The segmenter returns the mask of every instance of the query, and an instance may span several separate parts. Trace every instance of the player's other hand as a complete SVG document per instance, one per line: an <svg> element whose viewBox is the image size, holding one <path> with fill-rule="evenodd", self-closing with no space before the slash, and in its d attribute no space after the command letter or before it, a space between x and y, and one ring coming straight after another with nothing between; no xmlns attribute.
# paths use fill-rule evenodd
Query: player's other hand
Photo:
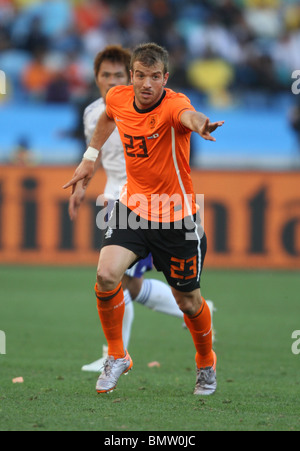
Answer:
<svg viewBox="0 0 300 451"><path fill-rule="evenodd" d="M86 189L84 189L82 185L82 181L76 184L76 185L77 186L73 185L73 192L69 200L69 206L68 208L69 216L72 221L76 219L77 217L78 210L80 206L84 199L85 195Z"/></svg>
<svg viewBox="0 0 300 451"><path fill-rule="evenodd" d="M224 121L220 121L212 123L208 120L207 118L204 124L201 128L199 133L201 137L205 139L205 140L214 141L215 143L216 139L211 136L211 133L215 131L218 127L221 127L224 123Z"/></svg>
<svg viewBox="0 0 300 451"><path fill-rule="evenodd" d="M71 180L63 186L63 189L67 189L68 187L73 186L73 192L75 189L76 183L82 180L83 181L82 186L85 190L94 173L94 169L95 163L92 161L85 159L83 159L79 166L77 168Z"/></svg>

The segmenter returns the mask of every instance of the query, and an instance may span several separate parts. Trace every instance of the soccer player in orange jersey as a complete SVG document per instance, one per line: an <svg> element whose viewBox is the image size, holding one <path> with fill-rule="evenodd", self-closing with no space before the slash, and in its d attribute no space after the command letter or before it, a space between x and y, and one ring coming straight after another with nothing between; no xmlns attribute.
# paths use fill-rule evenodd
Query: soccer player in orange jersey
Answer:
<svg viewBox="0 0 300 451"><path fill-rule="evenodd" d="M176 302L168 285L157 279L144 278L145 272L153 269L151 253L146 258L141 260L126 272L122 281L125 303L125 311L123 321L123 337L124 347L128 350L134 316L133 301L155 311L174 316L183 320L183 315ZM98 120L106 107L106 95L111 88L120 85L128 85L130 81L130 66L131 54L128 50L116 45L110 45L97 54L94 61L95 80L101 96L86 107L84 113L83 120L86 139L89 144ZM117 129L116 128L99 153L95 168L102 163L107 178L104 193L104 198L107 202L107 206L104 210L108 215L113 208L115 201L119 198L120 190L125 183L127 178L123 146ZM86 192L82 187L82 181L77 183L69 201L69 213L72 220L76 219L80 206L84 199ZM107 357L107 346L103 344L103 354L101 358L82 367L83 371L101 372L104 363ZM211 302L209 306L212 313L213 306ZM105 227L104 220L101 228Z"/></svg>
<svg viewBox="0 0 300 451"><path fill-rule="evenodd" d="M154 43L139 45L133 52L131 62L131 76L132 86L119 86L111 89L106 96L106 110L100 117L90 144L73 177L64 187L74 186L80 179L87 185L93 174L95 162L100 149L117 126L123 144L126 163L127 181L111 218L100 254L95 288L101 324L108 343L108 357L104 369L97 382L96 389L98 393L106 393L114 389L120 376L128 372L134 365L122 341L122 320L124 313L124 299L121 281L126 269L151 252L155 267L163 272L170 286L193 339L196 350L197 379L194 393L198 395L210 395L216 391L216 355L212 347L211 313L200 292L200 278L206 252L206 236L200 224L190 173L189 161L191 132L196 132L206 140L215 141L211 133L223 125L223 121L211 123L205 115L196 111L186 96L174 92L166 87L169 75L168 68L168 54L166 50Z"/></svg>

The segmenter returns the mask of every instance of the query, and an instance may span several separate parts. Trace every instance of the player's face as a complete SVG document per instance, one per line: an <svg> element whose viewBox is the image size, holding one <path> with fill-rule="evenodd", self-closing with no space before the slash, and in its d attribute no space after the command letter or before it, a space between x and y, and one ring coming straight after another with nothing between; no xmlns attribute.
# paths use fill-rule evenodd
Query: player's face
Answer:
<svg viewBox="0 0 300 451"><path fill-rule="evenodd" d="M112 87L120 85L128 85L129 80L125 66L121 63L113 63L109 61L104 60L101 64L96 80L96 83L99 89L101 96L105 101L107 93Z"/></svg>
<svg viewBox="0 0 300 451"><path fill-rule="evenodd" d="M133 70L131 73L131 79L134 89L135 95L135 99L137 107L141 109L145 109L150 108L156 104L162 96L164 88L168 82L169 73L164 74L164 67L163 63L158 63L150 67L145 66L138 61L136 61L133 66Z"/></svg>

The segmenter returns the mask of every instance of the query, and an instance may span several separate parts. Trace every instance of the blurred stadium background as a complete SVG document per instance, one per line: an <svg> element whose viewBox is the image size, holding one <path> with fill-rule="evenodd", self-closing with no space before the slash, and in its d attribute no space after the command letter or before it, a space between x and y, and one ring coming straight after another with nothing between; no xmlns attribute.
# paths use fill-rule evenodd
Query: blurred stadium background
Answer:
<svg viewBox="0 0 300 451"><path fill-rule="evenodd" d="M300 268L300 210L299 206L300 116L300 96L292 92L292 83L297 88L297 79L292 78L294 71L300 68L300 5L296 0L109 0L44 0L0 0L0 65L2 84L0 106L0 262L91 263L95 261L98 240L95 228L96 198L102 191L104 178L99 175L98 183L94 182L81 218L75 226L68 221L67 208L68 194L60 188L70 176L85 150L82 122L83 108L98 96L93 77L93 58L106 44L119 43L131 49L140 42L154 41L166 47L170 52L171 72L169 87L187 94L197 109L204 112L213 120L225 120L226 124L217 135L217 142L213 144L192 136L192 168L196 192L205 194L205 224L211 238L211 251L207 264L212 266ZM84 226L92 230L89 239L82 231Z"/></svg>

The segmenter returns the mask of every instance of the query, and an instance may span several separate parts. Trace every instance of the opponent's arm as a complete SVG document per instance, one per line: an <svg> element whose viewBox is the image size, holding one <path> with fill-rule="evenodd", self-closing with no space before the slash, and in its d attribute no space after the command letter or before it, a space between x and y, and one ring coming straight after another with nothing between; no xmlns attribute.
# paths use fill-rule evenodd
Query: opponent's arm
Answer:
<svg viewBox="0 0 300 451"><path fill-rule="evenodd" d="M184 111L181 116L180 120L182 125L183 125L192 131L197 133L206 140L213 141L217 141L210 134L215 131L218 127L221 127L224 123L224 121L220 121L212 123L210 122L209 118L202 113L194 111Z"/></svg>
<svg viewBox="0 0 300 451"><path fill-rule="evenodd" d="M82 187L86 188L92 177L95 171L95 163L99 157L99 152L116 127L114 120L107 116L106 112L103 112L99 119L97 124L89 146L83 157L82 161L77 168L71 180L63 186L63 190L71 186L75 186L78 181L83 180Z"/></svg>

